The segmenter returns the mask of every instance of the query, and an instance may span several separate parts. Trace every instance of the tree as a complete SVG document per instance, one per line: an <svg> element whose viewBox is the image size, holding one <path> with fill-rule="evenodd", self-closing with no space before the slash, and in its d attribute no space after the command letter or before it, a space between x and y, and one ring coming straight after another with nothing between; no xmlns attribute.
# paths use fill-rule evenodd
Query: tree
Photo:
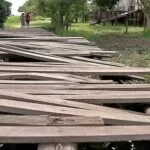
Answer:
<svg viewBox="0 0 150 150"><path fill-rule="evenodd" d="M34 14L37 15L46 16L51 18L51 22L53 25L54 26L58 26L62 28L66 28L67 29L69 24L75 19L77 20L79 18L85 18L83 17L86 13L87 9L87 0L29 0L18 10L25 12L29 11L32 12L34 11Z"/></svg>
<svg viewBox="0 0 150 150"><path fill-rule="evenodd" d="M149 28L150 30L150 0L138 0L139 4L143 5L141 7L143 8L144 12L147 22L147 28Z"/></svg>
<svg viewBox="0 0 150 150"><path fill-rule="evenodd" d="M11 8L10 10L11 6L11 3L4 0L0 0L0 28L3 28L3 25L6 20L9 15L10 17L11 12Z"/></svg>
<svg viewBox="0 0 150 150"><path fill-rule="evenodd" d="M97 5L98 6L100 7L98 8L112 9L115 4L118 4L116 3L120 1L118 0L94 0L94 1Z"/></svg>

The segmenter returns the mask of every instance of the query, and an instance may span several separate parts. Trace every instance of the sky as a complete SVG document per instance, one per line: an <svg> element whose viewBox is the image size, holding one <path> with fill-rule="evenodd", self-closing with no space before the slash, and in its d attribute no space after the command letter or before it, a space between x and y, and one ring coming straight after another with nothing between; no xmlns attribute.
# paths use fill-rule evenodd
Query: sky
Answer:
<svg viewBox="0 0 150 150"><path fill-rule="evenodd" d="M25 2L26 1L28 0L6 0L12 3L12 15L19 15L18 9L20 5L21 7Z"/></svg>

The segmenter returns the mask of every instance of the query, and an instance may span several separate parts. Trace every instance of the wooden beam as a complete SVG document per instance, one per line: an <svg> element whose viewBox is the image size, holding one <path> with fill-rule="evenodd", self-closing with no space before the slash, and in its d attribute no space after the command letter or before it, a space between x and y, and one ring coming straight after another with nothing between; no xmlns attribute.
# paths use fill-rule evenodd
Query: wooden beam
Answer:
<svg viewBox="0 0 150 150"><path fill-rule="evenodd" d="M5 127L1 126L0 135L0 142L3 143L50 143L50 142L54 143L58 143L79 142L79 143L86 142L105 142L107 141L112 142L127 141L131 140L136 141L146 141L150 140L150 126L120 126L90 127Z"/></svg>
<svg viewBox="0 0 150 150"><path fill-rule="evenodd" d="M125 67L117 68L103 68L99 67L95 68L84 67L86 68L74 67L67 68L65 67L50 67L52 68L46 67L43 68L39 67L27 67L29 68L23 67L4 67L0 66L0 71L4 72L8 72L9 69L9 72L27 72L25 73L29 72L46 73L65 73L78 74L83 75L81 74L92 75L97 75L95 74L102 76L115 76L132 75L141 75L150 74L150 69L148 68L129 68Z"/></svg>
<svg viewBox="0 0 150 150"><path fill-rule="evenodd" d="M25 90L23 91L29 90L33 90L31 89L37 90L41 90L41 93L43 89L44 91L49 90L81 90L79 91L86 90L98 90L105 91L103 90L110 91L150 91L150 84L64 84L66 85L61 84L51 85L43 84L37 85L31 84L25 85L27 84L2 84L0 81L0 89L3 90L3 89L8 90L16 91L17 90ZM103 79L102 81L104 81Z"/></svg>
<svg viewBox="0 0 150 150"><path fill-rule="evenodd" d="M49 61L63 62L67 62L67 63L71 61L71 59L64 58L64 59L58 56L53 56L41 54L39 54L27 51L24 49L19 48L15 49L17 48L13 46L11 46L0 44L0 51L6 52L12 54L21 56L34 59L42 61L51 62Z"/></svg>
<svg viewBox="0 0 150 150"><path fill-rule="evenodd" d="M31 116L19 115L0 115L0 125L13 126L100 126L104 124L103 120L99 117L83 117L77 116L79 117L74 117L56 116L38 116L34 115L36 116L29 115Z"/></svg>
<svg viewBox="0 0 150 150"><path fill-rule="evenodd" d="M25 102L17 101L14 100L0 99L1 103L0 104L0 108L1 112L11 113L15 114L34 115L51 115L49 114L60 115L78 116L91 117L95 117L99 116L103 119L105 124L120 125L145 125L150 124L150 116L147 116L141 113L137 113L129 111L112 108L101 106L93 106L93 109L89 104L89 110L84 109L80 109L74 108L64 107L52 105L48 105Z"/></svg>

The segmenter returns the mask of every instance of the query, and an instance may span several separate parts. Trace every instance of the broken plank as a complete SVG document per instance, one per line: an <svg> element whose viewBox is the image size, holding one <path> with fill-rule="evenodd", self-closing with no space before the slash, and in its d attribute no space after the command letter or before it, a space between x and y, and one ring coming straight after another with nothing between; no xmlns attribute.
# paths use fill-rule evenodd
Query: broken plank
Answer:
<svg viewBox="0 0 150 150"><path fill-rule="evenodd" d="M52 84L72 84L73 82L66 81L54 80L49 80L45 81L39 80L0 80L0 84L19 84L23 85L21 84L31 85L29 84L34 85L32 84L38 85L43 84L47 85Z"/></svg>
<svg viewBox="0 0 150 150"><path fill-rule="evenodd" d="M6 52L12 54L21 56L34 59L42 61L46 61L47 62L51 61L64 62L70 63L70 60L72 59L63 58L56 56L54 56L39 54L31 52L25 51L23 49L19 50L21 49L19 48L16 49L15 47L6 45L0 44L0 51Z"/></svg>
<svg viewBox="0 0 150 150"><path fill-rule="evenodd" d="M97 90L118 91L150 91L150 84L74 84L62 85L64 84L56 85L41 85L43 84L37 85L32 84L28 85L14 84L15 85L9 84L4 84L0 83L0 89L13 90L19 90L17 89L24 90L28 89L31 90L33 89L38 90L42 90L40 89L47 90L78 90Z"/></svg>
<svg viewBox="0 0 150 150"><path fill-rule="evenodd" d="M121 125L140 124L150 124L150 117L140 113L137 113L129 111L117 109L101 106L92 105L88 104L85 104L84 108L87 108L85 109L81 109L65 107L58 106L52 105L49 104L49 105L34 103L25 102L21 101L18 101L10 99L0 99L1 103L0 104L0 108L1 112L13 113L15 114L34 115L51 115L49 114L60 115L79 116L97 116L95 117L99 116L103 119L105 124L117 124ZM82 102L82 106L83 108L83 103Z"/></svg>
<svg viewBox="0 0 150 150"><path fill-rule="evenodd" d="M79 117L74 117L56 116L52 116L48 115L42 116L33 115L29 116L21 115L0 115L0 126L4 125L11 126L100 126L104 124L102 119L99 117L83 117L77 116Z"/></svg>

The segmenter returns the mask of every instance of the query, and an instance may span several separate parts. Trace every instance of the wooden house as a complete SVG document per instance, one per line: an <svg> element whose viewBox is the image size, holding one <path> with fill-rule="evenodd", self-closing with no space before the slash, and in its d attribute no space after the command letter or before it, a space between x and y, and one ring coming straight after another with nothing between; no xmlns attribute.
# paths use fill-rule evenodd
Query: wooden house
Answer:
<svg viewBox="0 0 150 150"><path fill-rule="evenodd" d="M142 26L144 23L144 15L138 4L137 0L120 0L114 7L112 10L103 11L99 11L99 10L91 12L90 17L90 19L93 25L94 24L100 23L111 22L113 25L115 21L116 22L124 23L128 18L128 23L134 25L138 25Z"/></svg>

